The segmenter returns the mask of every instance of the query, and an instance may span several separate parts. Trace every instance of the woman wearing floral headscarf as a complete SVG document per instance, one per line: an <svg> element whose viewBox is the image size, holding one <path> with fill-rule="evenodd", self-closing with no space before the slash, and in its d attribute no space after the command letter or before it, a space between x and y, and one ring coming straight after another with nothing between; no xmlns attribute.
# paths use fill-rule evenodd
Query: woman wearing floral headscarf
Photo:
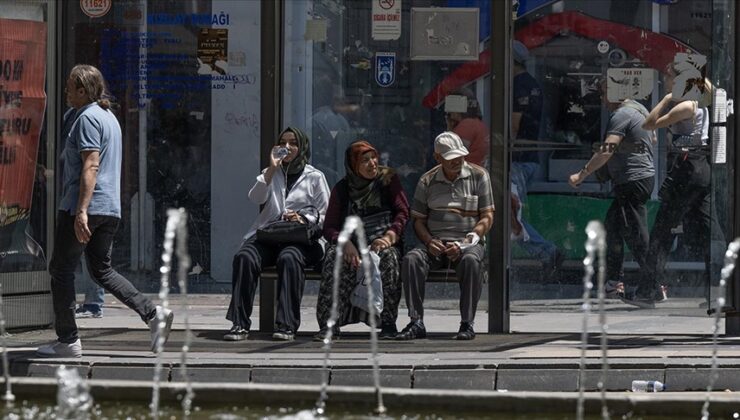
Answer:
<svg viewBox="0 0 740 420"><path fill-rule="evenodd" d="M381 314L381 338L393 338L397 332L396 322L401 294L400 267L401 240L404 228L409 216L409 205L398 176L393 169L378 165L378 151L367 141L356 141L349 146L345 154L345 176L332 190L323 230L323 235L331 245L327 251L323 267L317 307L317 319L321 329L315 339L322 340L326 335L332 300L332 290L333 272L336 256L337 239L347 216L356 215L362 219L370 249L378 253L380 258L379 266L383 291L383 310ZM336 334L339 326L362 321L368 322L367 313L350 305L350 296L357 283L357 271L360 266L360 256L354 239L345 245L343 256L343 266L339 288L338 314Z"/></svg>
<svg viewBox="0 0 740 420"><path fill-rule="evenodd" d="M232 296L226 318L234 323L232 327L222 338L227 341L239 341L247 338L251 322L250 318L257 285L262 267L276 265L278 276L277 290L278 300L274 338L281 340L293 340L300 323L300 304L303 293L305 279L304 268L318 264L323 256L323 240L317 240L309 245L291 244L271 245L256 240L257 230L277 220L288 220L321 225L328 205L329 190L324 174L307 163L310 157L310 147L308 138L300 129L289 127L282 132L270 155L270 166L262 171L248 195L250 200L258 205L264 205L263 209L245 236L241 247L234 257L232 279ZM314 213L301 211L313 207L318 211L318 221ZM288 154L283 157L277 152L281 148L287 148Z"/></svg>

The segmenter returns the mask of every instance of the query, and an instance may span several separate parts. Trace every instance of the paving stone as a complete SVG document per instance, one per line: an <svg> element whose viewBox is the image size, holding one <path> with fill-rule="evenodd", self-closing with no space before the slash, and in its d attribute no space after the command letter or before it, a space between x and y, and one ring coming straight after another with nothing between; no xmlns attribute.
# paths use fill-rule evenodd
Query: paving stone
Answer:
<svg viewBox="0 0 740 420"><path fill-rule="evenodd" d="M331 376L331 385L358 386L374 386L373 369L332 369ZM385 368L380 370L380 382L382 387L411 388L411 369L387 369Z"/></svg>
<svg viewBox="0 0 740 420"><path fill-rule="evenodd" d="M631 384L633 380L656 380L665 383L665 371L662 369L612 369L611 366L607 373L606 386L606 391L627 391L631 390ZM585 373L585 391L595 391L599 390L598 383L601 379L601 370L589 369Z"/></svg>
<svg viewBox="0 0 740 420"><path fill-rule="evenodd" d="M206 382L210 383L217 382L242 383L249 383L251 370L250 368L220 366L218 367L187 367L187 374L191 382ZM173 367L171 374L172 382L179 382L183 381L182 373L179 367Z"/></svg>
<svg viewBox="0 0 740 420"><path fill-rule="evenodd" d="M62 364L33 363L28 364L25 376L32 377L56 377L56 372ZM85 365L76 365L78 366L64 364L66 369L76 369L81 378L88 378L89 366Z"/></svg>
<svg viewBox="0 0 740 420"><path fill-rule="evenodd" d="M706 357L696 358L675 358L671 357L666 359L666 367L677 368L711 368L711 356ZM736 358L727 358L723 357L718 360L719 366L723 368L740 368L740 360Z"/></svg>
<svg viewBox="0 0 740 420"><path fill-rule="evenodd" d="M460 389L483 390L493 390L496 378L496 369L416 369L414 373L413 387L416 389Z"/></svg>
<svg viewBox="0 0 740 420"><path fill-rule="evenodd" d="M508 369L534 369L538 368L553 369L579 369L580 365L580 359L570 359L548 358L537 358L535 359L523 359L503 360L498 363L498 367L502 367Z"/></svg>
<svg viewBox="0 0 740 420"><path fill-rule="evenodd" d="M512 369L499 367L496 379L496 390L523 391L576 391L578 388L578 370L570 369Z"/></svg>
<svg viewBox="0 0 740 420"><path fill-rule="evenodd" d="M263 368L256 368L252 369L252 374L251 378L252 382L257 383L300 384L320 385L322 381L322 369L318 368L271 368L265 367Z"/></svg>
<svg viewBox="0 0 740 420"><path fill-rule="evenodd" d="M668 368L665 372L665 385L667 391L701 391L705 390L710 380L711 374L711 369L707 368ZM736 391L740 390L740 369L732 368L721 368L717 378L713 387L714 390L728 390Z"/></svg>
<svg viewBox="0 0 740 420"><path fill-rule="evenodd" d="M137 366L115 365L92 365L91 379L128 380L133 380L152 381L154 377L154 366ZM160 377L162 381L168 381L169 377L170 365L163 365Z"/></svg>

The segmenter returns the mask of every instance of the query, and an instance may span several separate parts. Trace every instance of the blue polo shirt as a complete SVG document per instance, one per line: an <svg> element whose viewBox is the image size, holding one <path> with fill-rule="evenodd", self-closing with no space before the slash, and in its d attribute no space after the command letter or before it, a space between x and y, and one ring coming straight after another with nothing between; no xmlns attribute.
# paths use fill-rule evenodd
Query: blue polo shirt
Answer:
<svg viewBox="0 0 740 420"><path fill-rule="evenodd" d="M79 197L82 162L81 151L98 151L100 155L100 165L91 201L88 207L88 214L121 217L120 184L122 153L122 134L120 126L113 113L100 107L97 103L92 103L78 109L67 134L67 126L63 132L64 140L64 146L61 156L63 170L62 197L59 209L75 215Z"/></svg>

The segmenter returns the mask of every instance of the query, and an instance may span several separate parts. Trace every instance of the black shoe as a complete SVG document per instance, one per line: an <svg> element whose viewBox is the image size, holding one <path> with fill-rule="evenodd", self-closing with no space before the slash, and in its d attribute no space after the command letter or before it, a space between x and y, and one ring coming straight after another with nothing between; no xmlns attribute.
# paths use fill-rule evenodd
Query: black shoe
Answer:
<svg viewBox="0 0 740 420"><path fill-rule="evenodd" d="M381 339L392 339L396 337L398 333L397 327L396 327L395 323L382 323L381 330L378 336Z"/></svg>
<svg viewBox="0 0 740 420"><path fill-rule="evenodd" d="M475 338L475 333L473 327L473 323L461 322L460 327L455 339L460 340L471 340Z"/></svg>
<svg viewBox="0 0 740 420"><path fill-rule="evenodd" d="M320 329L320 331L313 337L313 341L319 342L323 342L326 337L329 330L329 328L328 327L324 327ZM332 340L336 340L340 338L340 331L339 327L334 327L332 335Z"/></svg>
<svg viewBox="0 0 740 420"><path fill-rule="evenodd" d="M240 341L244 340L248 338L248 330L245 329L238 325L234 324L230 330L223 336L223 340L228 341Z"/></svg>
<svg viewBox="0 0 740 420"><path fill-rule="evenodd" d="M415 321L411 321L401 332L396 335L395 340L412 340L417 339L426 338L426 330L422 320L417 320Z"/></svg>
<svg viewBox="0 0 740 420"><path fill-rule="evenodd" d="M635 306L644 309L651 309L655 308L655 299L652 297L649 298L636 295L637 294L633 294L621 298L621 301L627 304Z"/></svg>
<svg viewBox="0 0 740 420"><path fill-rule="evenodd" d="M295 337L295 333L292 330L288 329L279 329L273 333L272 338L276 340L287 341L293 341Z"/></svg>

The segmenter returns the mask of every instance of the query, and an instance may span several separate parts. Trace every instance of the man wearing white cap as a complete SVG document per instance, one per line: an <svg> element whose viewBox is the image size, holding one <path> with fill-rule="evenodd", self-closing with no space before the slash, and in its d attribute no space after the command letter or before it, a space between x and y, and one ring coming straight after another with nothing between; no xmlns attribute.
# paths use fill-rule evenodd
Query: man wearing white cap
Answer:
<svg viewBox="0 0 740 420"><path fill-rule="evenodd" d="M484 256L483 240L493 224L494 207L491 184L488 172L484 168L464 161L468 151L458 135L452 132L444 132L434 139L434 156L439 164L423 175L418 182L411 207L411 214L414 219L414 229L420 243L403 258L401 273L406 301L411 321L397 336L400 341L427 337L423 319L423 306L426 278L429 270L454 266L461 291L460 304L461 322L459 331L455 338L468 341L475 337L473 326L477 305L481 295L482 285L481 267Z"/></svg>

